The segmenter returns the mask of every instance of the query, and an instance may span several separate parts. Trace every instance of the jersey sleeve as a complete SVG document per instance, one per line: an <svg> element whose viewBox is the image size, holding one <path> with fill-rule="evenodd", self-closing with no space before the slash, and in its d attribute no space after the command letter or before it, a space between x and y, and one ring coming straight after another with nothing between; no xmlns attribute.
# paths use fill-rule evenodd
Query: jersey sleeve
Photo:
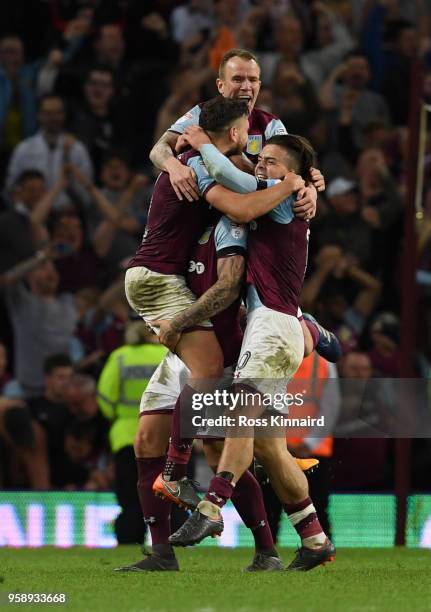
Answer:
<svg viewBox="0 0 431 612"><path fill-rule="evenodd" d="M185 130L188 126L195 125L199 125L199 118L201 110L200 106L196 104L196 106L189 110L173 124L171 126L168 130L179 134L183 134Z"/></svg>
<svg viewBox="0 0 431 612"><path fill-rule="evenodd" d="M195 155L197 156L192 157L187 160L187 165L193 169L196 175L196 178L200 195L204 197L211 188L217 184L215 180L210 176L200 155Z"/></svg>
<svg viewBox="0 0 431 612"><path fill-rule="evenodd" d="M268 215L274 222L282 224L287 224L291 222L294 217L293 206L295 199L295 195L291 195L291 196L284 200L268 213ZM259 189L272 187L281 181L278 179L269 179L259 181Z"/></svg>
<svg viewBox="0 0 431 612"><path fill-rule="evenodd" d="M248 228L246 225L238 224L232 221L227 216L222 216L216 227L214 235L214 239L217 256L218 258L227 257L238 254L245 255L247 247Z"/></svg>
<svg viewBox="0 0 431 612"><path fill-rule="evenodd" d="M255 177L239 169L224 155L212 144L206 144L201 147L201 156L210 175L220 184L229 189L238 193L250 193L257 190L257 181Z"/></svg>
<svg viewBox="0 0 431 612"><path fill-rule="evenodd" d="M267 140L273 136L278 135L283 135L288 133L284 125L280 119L272 119L266 127L265 132L265 140Z"/></svg>

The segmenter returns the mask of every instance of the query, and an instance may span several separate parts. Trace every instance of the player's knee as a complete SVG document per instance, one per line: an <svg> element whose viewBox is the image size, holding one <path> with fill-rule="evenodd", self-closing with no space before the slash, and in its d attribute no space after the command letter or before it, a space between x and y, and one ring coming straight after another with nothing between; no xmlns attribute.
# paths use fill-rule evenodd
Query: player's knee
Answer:
<svg viewBox="0 0 431 612"><path fill-rule="evenodd" d="M165 454L168 443L168 441L162 433L155 428L151 428L141 427L138 431L135 437L134 445L135 457L157 457Z"/></svg>
<svg viewBox="0 0 431 612"><path fill-rule="evenodd" d="M254 454L261 464L265 464L276 460L277 452L273 445L269 444L267 439L255 438L254 443Z"/></svg>
<svg viewBox="0 0 431 612"><path fill-rule="evenodd" d="M204 452L209 466L214 472L216 471L220 458L222 451L223 445L223 441L214 441L204 440L203 445Z"/></svg>

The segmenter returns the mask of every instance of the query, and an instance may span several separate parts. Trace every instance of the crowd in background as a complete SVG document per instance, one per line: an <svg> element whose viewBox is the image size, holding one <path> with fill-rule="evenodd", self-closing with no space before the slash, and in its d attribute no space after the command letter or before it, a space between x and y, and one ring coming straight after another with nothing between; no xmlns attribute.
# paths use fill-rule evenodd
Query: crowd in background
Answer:
<svg viewBox="0 0 431 612"><path fill-rule="evenodd" d="M341 378L400 377L400 272L403 254L403 225L408 161L407 150L411 65L419 57L430 70L425 76L424 99L431 100L431 3L427 0L157 0L144 2L137 0L18 0L0 3L0 284L0 486L7 487L108 489L116 479L107 437L108 425L97 406L97 381L109 355L123 344L130 313L123 291L123 273L143 234L156 172L147 158L153 144L172 123L198 102L216 95L215 80L221 55L232 47L248 48L258 56L262 70L262 88L256 105L280 117L289 132L307 136L317 150L327 189L319 196L317 218L312 221L309 264L300 306L339 336L345 355L338 368ZM391 443L386 440L337 441L335 445L333 487L391 488ZM431 192L426 165L425 220L420 240L423 297L429 299ZM417 376L428 376L431 353L431 319L424 308L420 351L417 355ZM416 447L423 473L416 471L414 485L424 487L431 460L426 441ZM42 469L47 459L51 470Z"/></svg>

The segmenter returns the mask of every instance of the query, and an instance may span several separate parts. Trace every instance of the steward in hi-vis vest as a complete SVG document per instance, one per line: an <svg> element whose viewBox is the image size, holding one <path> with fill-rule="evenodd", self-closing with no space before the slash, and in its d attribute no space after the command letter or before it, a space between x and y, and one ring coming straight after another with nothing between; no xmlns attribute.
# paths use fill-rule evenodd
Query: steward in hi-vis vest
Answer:
<svg viewBox="0 0 431 612"><path fill-rule="evenodd" d="M126 344L112 352L107 361L99 378L97 389L99 406L103 415L112 423L109 435L112 452L116 453L125 446L133 446L134 438L137 430L140 402L142 394L146 388L152 375L166 354L168 349L158 343L156 336L146 331L144 322L133 322L127 327L125 340Z"/></svg>

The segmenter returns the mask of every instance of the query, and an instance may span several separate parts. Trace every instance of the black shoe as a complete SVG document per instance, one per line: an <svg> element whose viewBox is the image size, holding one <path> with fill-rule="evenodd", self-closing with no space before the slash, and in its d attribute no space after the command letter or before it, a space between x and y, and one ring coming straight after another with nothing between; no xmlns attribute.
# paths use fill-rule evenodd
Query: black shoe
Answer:
<svg viewBox="0 0 431 612"><path fill-rule="evenodd" d="M184 507L188 509L195 510L201 499L197 493L197 489L198 483L186 477L184 477L177 481L165 481L162 474L160 474L153 484L152 489L156 496L172 501L180 507Z"/></svg>
<svg viewBox="0 0 431 612"><path fill-rule="evenodd" d="M287 571L308 571L318 566L335 561L336 550L334 545L333 545L328 538L326 542L321 548L314 549L303 547L299 548L294 559L287 568Z"/></svg>
<svg viewBox="0 0 431 612"><path fill-rule="evenodd" d="M319 324L315 318L310 313L303 313L303 318L313 323L316 327L319 333L319 341L315 349L317 353L323 357L328 361L334 363L338 362L342 356L342 349L339 341L333 332L331 332Z"/></svg>
<svg viewBox="0 0 431 612"><path fill-rule="evenodd" d="M277 557L267 555L260 553L256 553L252 563L243 570L245 572L272 571L280 571L285 569L285 568L281 560Z"/></svg>
<svg viewBox="0 0 431 612"><path fill-rule="evenodd" d="M221 534L224 528L223 519L221 515L220 510L216 505L211 502L205 500L200 502L190 518L173 534L169 538L169 542L174 546L187 546L196 544L200 542L205 538L209 536L214 537Z"/></svg>
<svg viewBox="0 0 431 612"><path fill-rule="evenodd" d="M179 566L176 558L174 555L167 557L161 556L156 553L146 553L146 558L136 563L127 566L119 567L114 569L115 572L135 572L158 571L179 571Z"/></svg>

